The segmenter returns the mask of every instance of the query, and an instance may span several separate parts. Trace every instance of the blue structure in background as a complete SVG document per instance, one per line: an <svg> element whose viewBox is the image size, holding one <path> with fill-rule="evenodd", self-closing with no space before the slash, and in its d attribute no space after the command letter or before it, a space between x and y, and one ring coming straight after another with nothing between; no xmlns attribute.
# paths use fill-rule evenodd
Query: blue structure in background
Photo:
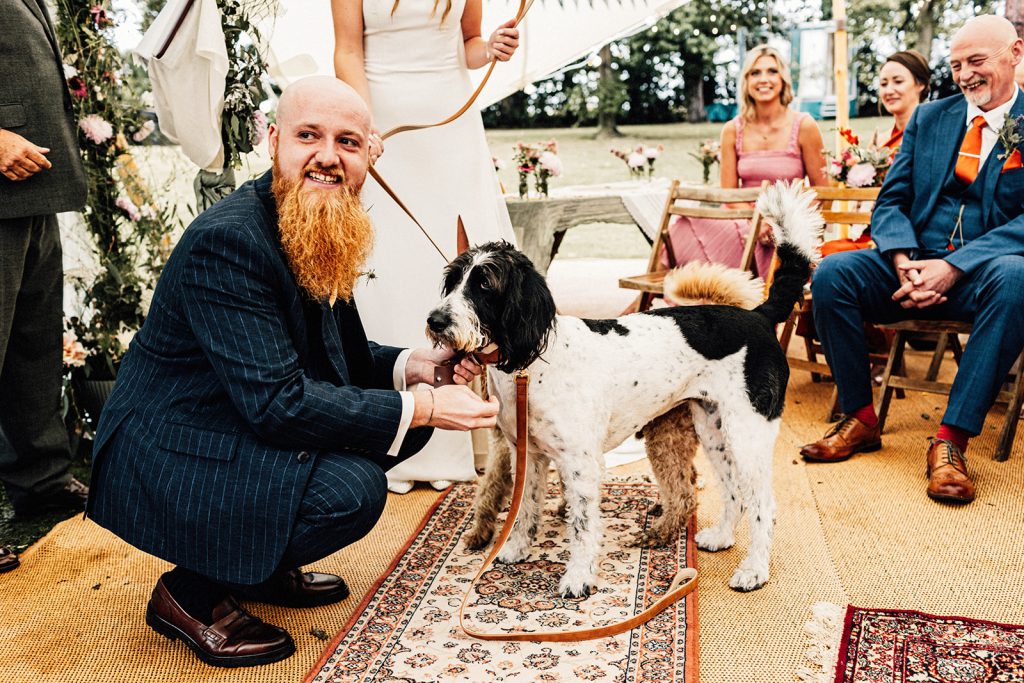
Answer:
<svg viewBox="0 0 1024 683"><path fill-rule="evenodd" d="M801 23L791 31L791 73L795 94L796 109L810 114L817 120L836 117L836 102L833 65L835 21L829 21ZM858 114L856 72L851 68L848 74L848 90L849 114L851 118Z"/></svg>

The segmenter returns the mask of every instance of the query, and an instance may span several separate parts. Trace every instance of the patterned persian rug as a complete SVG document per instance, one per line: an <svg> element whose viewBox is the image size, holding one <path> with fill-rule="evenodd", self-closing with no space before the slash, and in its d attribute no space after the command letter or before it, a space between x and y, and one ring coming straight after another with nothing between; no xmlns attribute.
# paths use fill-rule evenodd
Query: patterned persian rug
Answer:
<svg viewBox="0 0 1024 683"><path fill-rule="evenodd" d="M841 683L987 683L1024 681L1024 626L1012 625L957 617L937 616L914 611L859 608L851 605L846 610L834 668L823 668L817 679L801 678ZM821 612L815 614L821 624ZM827 608L821 604L816 611Z"/></svg>
<svg viewBox="0 0 1024 683"><path fill-rule="evenodd" d="M696 591L647 623L619 636L573 643L479 641L464 634L458 624L459 605L484 556L467 551L460 539L468 530L475 484L457 484L442 498L389 570L307 675L307 683L402 682L406 683L596 681L603 683L696 683L698 676ZM648 606L664 593L679 568L696 565L692 530L673 546L650 549L628 548L627 541L655 519L651 511L657 501L657 488L648 482L604 483L601 506L605 535L600 558L597 593L585 599L561 599L556 588L568 556L564 521L557 516L557 487L549 488L541 526L528 561L513 565L495 564L479 581L466 607L467 623L486 632L571 629L621 620Z"/></svg>

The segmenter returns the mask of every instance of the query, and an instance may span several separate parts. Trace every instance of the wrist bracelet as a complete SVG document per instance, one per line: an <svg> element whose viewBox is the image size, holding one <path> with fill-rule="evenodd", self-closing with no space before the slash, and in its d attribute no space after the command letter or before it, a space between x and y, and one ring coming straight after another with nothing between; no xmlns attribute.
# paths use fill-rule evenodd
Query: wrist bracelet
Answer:
<svg viewBox="0 0 1024 683"><path fill-rule="evenodd" d="M429 389L428 392L431 398L431 402L430 411L427 422L428 426L432 420L435 405L434 400L434 394L433 389Z"/></svg>

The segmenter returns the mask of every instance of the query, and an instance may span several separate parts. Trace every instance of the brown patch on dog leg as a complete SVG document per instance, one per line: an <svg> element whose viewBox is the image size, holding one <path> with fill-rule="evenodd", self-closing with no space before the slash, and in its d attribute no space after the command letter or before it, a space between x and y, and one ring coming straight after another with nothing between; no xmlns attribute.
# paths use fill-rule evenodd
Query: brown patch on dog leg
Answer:
<svg viewBox="0 0 1024 683"><path fill-rule="evenodd" d="M659 486L662 514L646 533L637 539L637 544L648 547L666 545L676 540L696 508L696 472L693 464L699 442L695 432L689 404L685 403L670 412L660 416L644 427L645 445L655 478Z"/></svg>

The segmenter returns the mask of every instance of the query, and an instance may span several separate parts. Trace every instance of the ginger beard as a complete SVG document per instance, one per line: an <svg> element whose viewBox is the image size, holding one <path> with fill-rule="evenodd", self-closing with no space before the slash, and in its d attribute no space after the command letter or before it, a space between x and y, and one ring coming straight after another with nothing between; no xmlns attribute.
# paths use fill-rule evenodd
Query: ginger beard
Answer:
<svg viewBox="0 0 1024 683"><path fill-rule="evenodd" d="M372 249L374 237L372 224L361 204L357 192L346 186L326 191L302 187L302 179L311 171L344 177L340 168L323 169L316 165L306 167L298 179L285 178L275 158L272 189L276 201L281 242L291 269L300 287L316 300L334 302L337 297L349 303L356 282Z"/></svg>

